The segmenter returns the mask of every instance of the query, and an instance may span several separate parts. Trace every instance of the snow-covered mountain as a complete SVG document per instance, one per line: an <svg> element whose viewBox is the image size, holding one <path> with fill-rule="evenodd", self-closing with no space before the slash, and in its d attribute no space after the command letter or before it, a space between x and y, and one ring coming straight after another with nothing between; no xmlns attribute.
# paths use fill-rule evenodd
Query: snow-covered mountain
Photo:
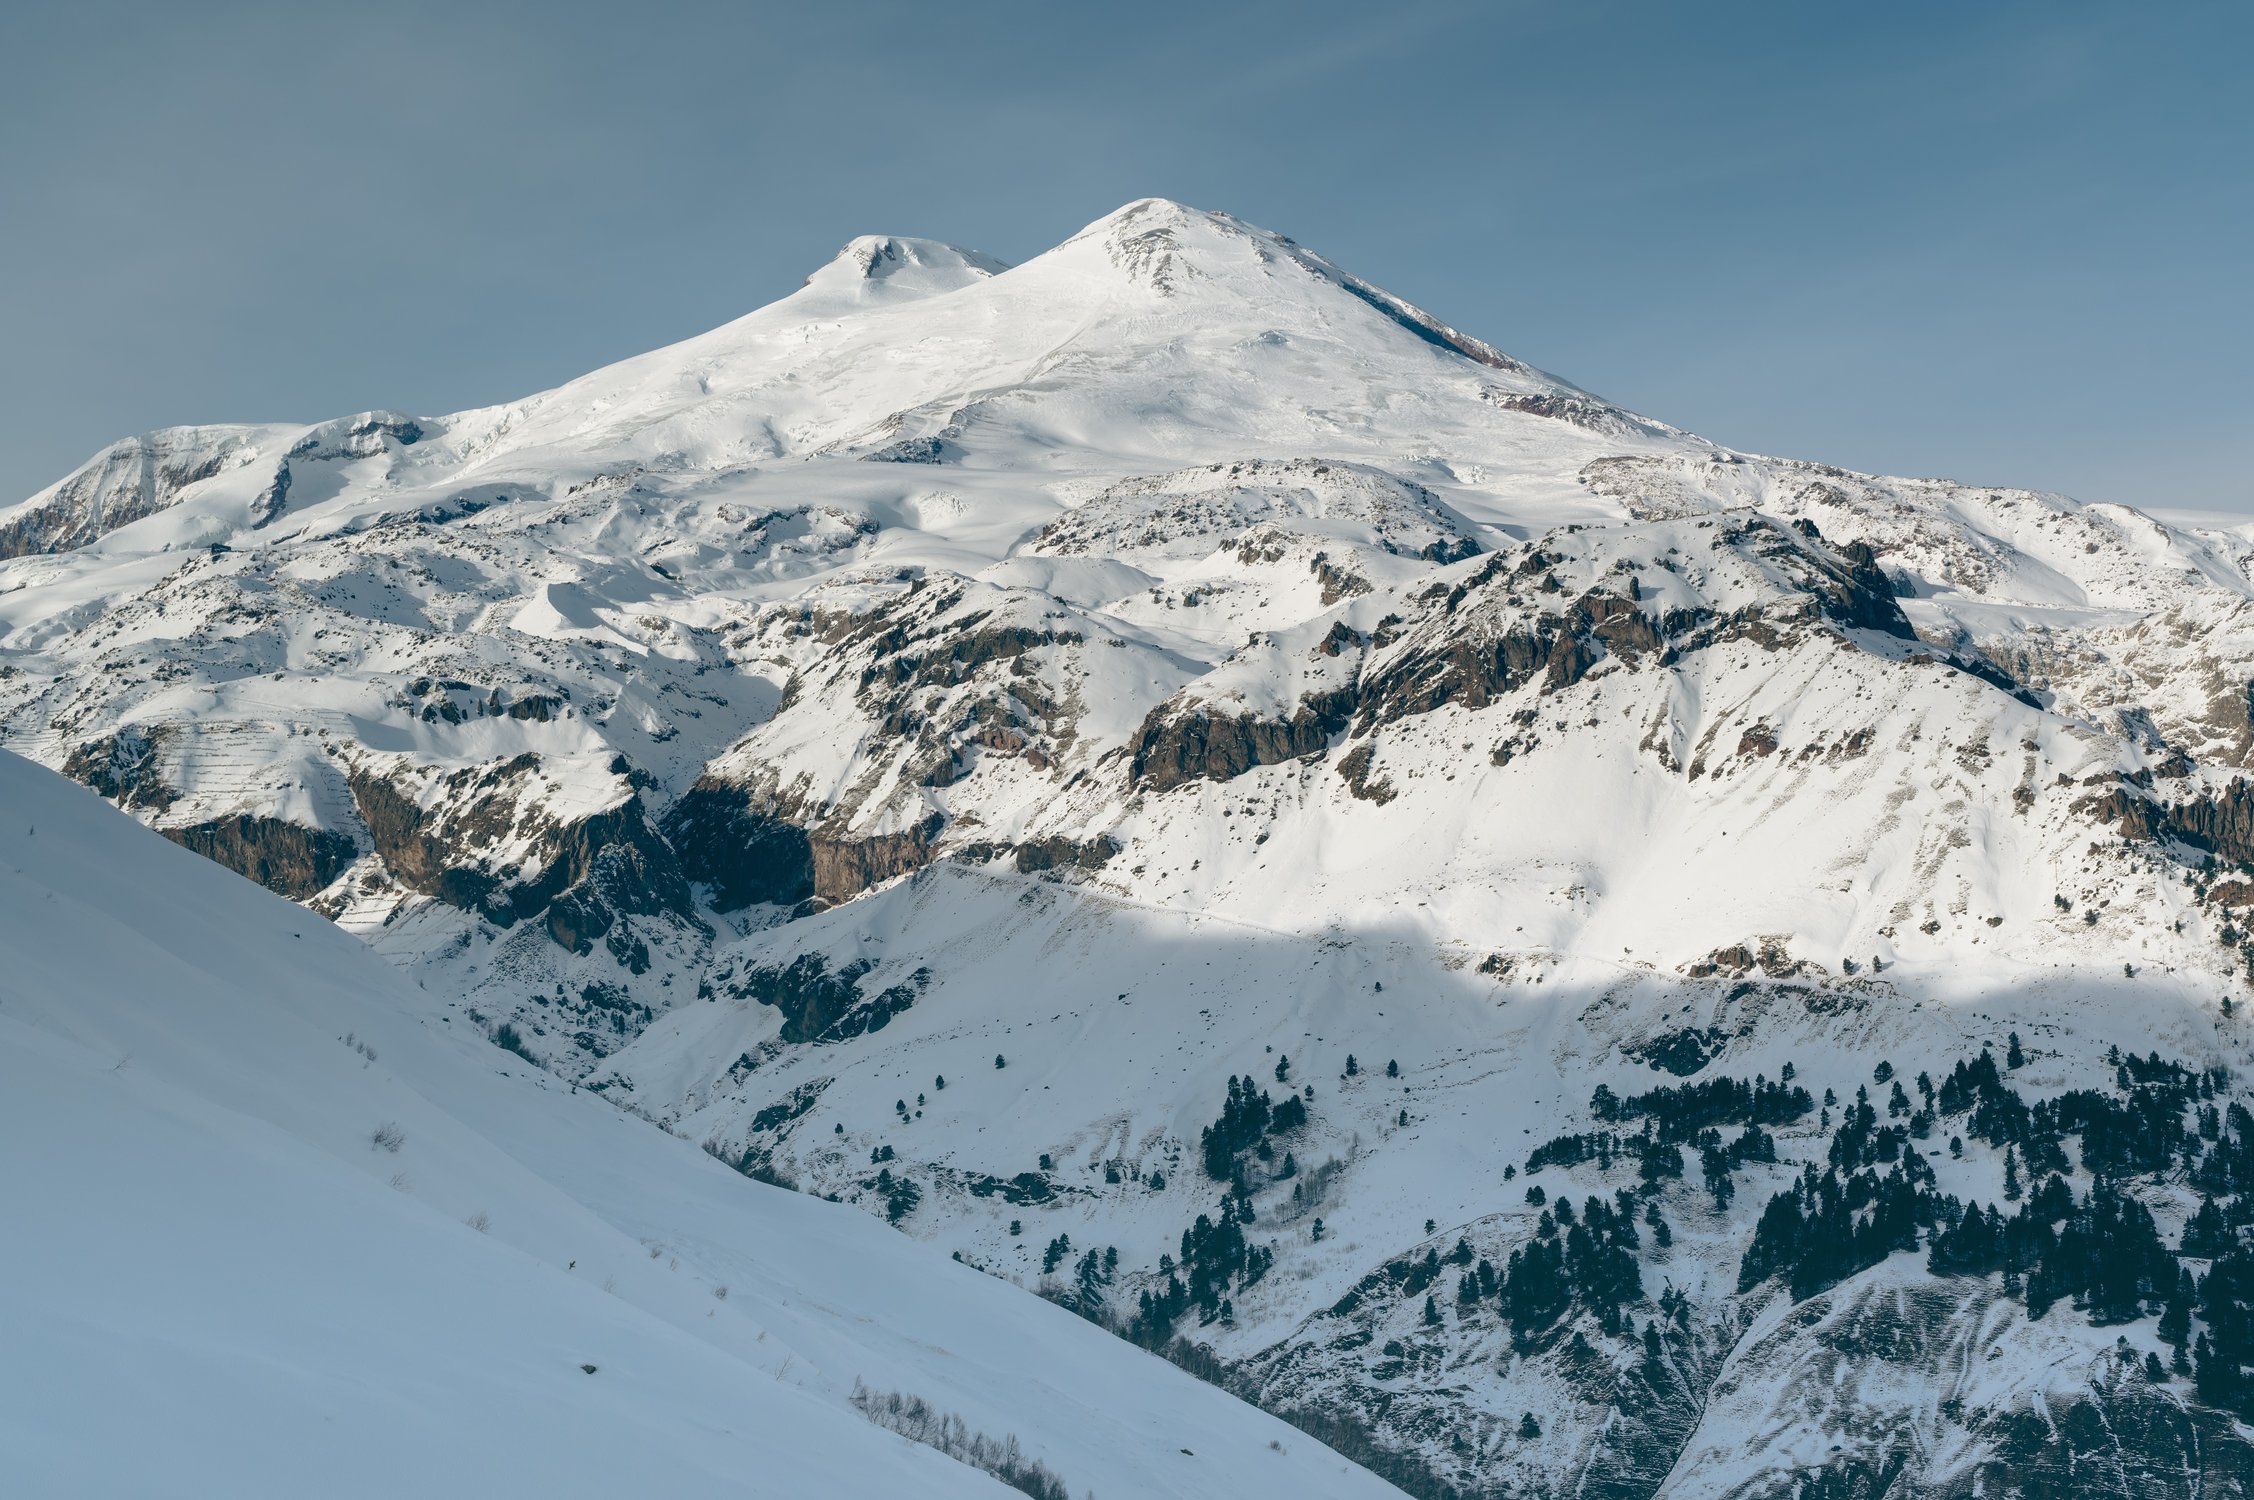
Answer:
<svg viewBox="0 0 2254 1500"><path fill-rule="evenodd" d="M2026 491L1867 475L1726 450L1542 373L1263 229L1147 199L1018 267L926 240L857 239L792 295L713 332L506 406L436 417L375 411L310 427L177 428L124 443L1 517L0 738L365 940L412 977L422 1020L491 1042L766 1179L854 1203L977 1268L1066 1302L1317 1433L1414 1493L1780 1494L2050 1492L2229 1494L2249 1470L2254 1283L2239 1162L2254 875L2254 537Z"/></svg>

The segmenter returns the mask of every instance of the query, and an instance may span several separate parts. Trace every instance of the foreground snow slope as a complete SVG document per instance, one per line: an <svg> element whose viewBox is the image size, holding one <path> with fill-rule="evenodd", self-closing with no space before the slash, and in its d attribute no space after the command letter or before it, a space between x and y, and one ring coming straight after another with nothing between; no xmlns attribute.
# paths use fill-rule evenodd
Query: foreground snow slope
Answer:
<svg viewBox="0 0 2254 1500"><path fill-rule="evenodd" d="M11 1221L0 1288L11 1345L0 1430L14 1495L656 1493L1001 1495L994 1479L868 1424L844 1402L854 1383L918 1394L996 1437L1014 1432L1078 1494L1229 1495L1267 1491L1373 1497L1393 1492L1297 1433L1041 1302L965 1269L850 1210L746 1182L694 1148L547 1079L463 1028L419 1020L393 971L329 925L162 841L52 774L0 754L0 1113L0 1187ZM394 1151L370 1140L386 1124L404 1138Z"/></svg>

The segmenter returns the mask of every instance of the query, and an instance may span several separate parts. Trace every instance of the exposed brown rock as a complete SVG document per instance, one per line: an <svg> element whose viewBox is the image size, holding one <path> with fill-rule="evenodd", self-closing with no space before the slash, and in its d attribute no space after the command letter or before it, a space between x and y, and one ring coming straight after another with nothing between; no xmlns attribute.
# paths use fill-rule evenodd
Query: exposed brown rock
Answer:
<svg viewBox="0 0 2254 1500"><path fill-rule="evenodd" d="M1014 865L1023 874L1063 868L1090 870L1101 868L1119 852L1121 846L1108 835L1084 842L1075 841L1059 836L1049 837L1017 846L1013 853Z"/></svg>
<svg viewBox="0 0 2254 1500"><path fill-rule="evenodd" d="M537 758L529 754L490 767L454 773L443 780L441 794L428 808L389 779L357 768L348 776L356 806L389 873L405 887L504 925L547 914L550 937L571 951L586 952L595 937L609 936L622 963L643 951L627 932L612 930L617 915L668 915L695 923L694 905L674 850L651 825L639 794L571 823L542 823L533 837L540 864L528 879L491 869L486 851L519 829L516 780L537 767Z"/></svg>
<svg viewBox="0 0 2254 1500"><path fill-rule="evenodd" d="M2229 909L2237 909L2254 906L2254 884L2241 880L2219 881L2207 890L2207 899L2214 904Z"/></svg>
<svg viewBox="0 0 2254 1500"><path fill-rule="evenodd" d="M834 837L817 832L810 834L813 895L832 904L848 900L880 882L923 868L934 858L934 842L945 820L935 814L908 831L856 839Z"/></svg>
<svg viewBox="0 0 2254 1500"><path fill-rule="evenodd" d="M1345 728L1356 697L1351 689L1341 689L1304 698L1291 718L1281 721L1214 713L1202 706L1185 710L1171 702L1155 707L1129 742L1131 781L1160 793L1196 779L1227 780L1261 765L1276 764L1326 749L1332 736Z"/></svg>
<svg viewBox="0 0 2254 1500"><path fill-rule="evenodd" d="M1356 798L1383 805L1393 800L1397 794L1390 781L1381 776L1372 780L1370 773L1374 757L1372 745L1364 742L1342 757L1337 766L1338 773L1346 780L1350 791Z"/></svg>
<svg viewBox="0 0 2254 1500"><path fill-rule="evenodd" d="M2148 842L2168 837L2231 863L2254 863L2254 782L2235 780L2219 792L2176 803L2161 802L2118 777L2113 790L2074 802L2074 810L2114 827L2123 837Z"/></svg>
<svg viewBox="0 0 2254 1500"><path fill-rule="evenodd" d="M82 743L69 754L62 768L63 773L123 807L164 811L177 800L177 794L161 778L156 761L164 730L148 732L128 727L104 739Z"/></svg>
<svg viewBox="0 0 2254 1500"><path fill-rule="evenodd" d="M185 827L159 829L165 837L287 898L301 901L311 898L332 883L357 858L359 850L351 836L264 816L236 815Z"/></svg>

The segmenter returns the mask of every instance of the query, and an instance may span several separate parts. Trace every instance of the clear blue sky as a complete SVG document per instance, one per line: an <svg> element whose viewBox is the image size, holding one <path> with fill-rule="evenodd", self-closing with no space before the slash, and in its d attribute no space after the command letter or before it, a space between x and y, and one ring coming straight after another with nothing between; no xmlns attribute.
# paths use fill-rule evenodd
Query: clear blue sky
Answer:
<svg viewBox="0 0 2254 1500"><path fill-rule="evenodd" d="M1622 402L1736 446L1882 470L2038 485L2094 499L2253 510L2254 4L1905 3L1181 4L242 4L13 1L0 23L0 500L27 495L118 435L173 422L319 418L378 405L429 413L513 397L725 320L786 292L853 233L927 234L1020 260L1130 198L1164 194L1275 228L1510 351Z"/></svg>

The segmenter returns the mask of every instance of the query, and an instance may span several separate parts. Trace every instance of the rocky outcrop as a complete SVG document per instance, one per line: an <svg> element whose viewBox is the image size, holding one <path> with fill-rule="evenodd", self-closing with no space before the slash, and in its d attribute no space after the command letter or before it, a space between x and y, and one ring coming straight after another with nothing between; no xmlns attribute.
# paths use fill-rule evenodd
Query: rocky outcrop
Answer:
<svg viewBox="0 0 2254 1500"><path fill-rule="evenodd" d="M863 461L909 464L940 464L950 460L950 448L943 439L928 436L901 439L863 455Z"/></svg>
<svg viewBox="0 0 2254 1500"><path fill-rule="evenodd" d="M904 640L879 638L879 644L890 649L862 671L858 685L864 690L880 684L940 686L957 683L983 665L998 662L1013 662L1044 646L1081 644L1083 637L1077 632L1064 632L1011 625L976 628L980 616L959 622L943 646L933 647L927 641L911 645Z"/></svg>
<svg viewBox="0 0 2254 1500"><path fill-rule="evenodd" d="M2172 839L2233 864L2254 863L2254 783L2238 778L2219 791L2171 804L2124 782L2106 792L2076 801L2074 809L2115 828L2123 837L2145 842Z"/></svg>
<svg viewBox="0 0 2254 1500"><path fill-rule="evenodd" d="M671 845L653 828L639 794L581 818L556 823L521 807L519 780L538 765L530 753L496 766L455 772L441 780L436 797L412 796L393 780L359 768L349 774L349 785L374 847L392 877L405 887L504 926L546 915L550 938L571 952L588 953L595 938L607 938L615 956L632 968L647 962L646 949L616 924L622 916L664 916L694 925L697 921L689 886ZM534 854L519 867L495 868L492 853L504 840L531 835Z"/></svg>
<svg viewBox="0 0 2254 1500"><path fill-rule="evenodd" d="M1340 759L1336 768L1354 797L1382 805L1393 800L1398 794L1388 778L1371 775L1375 755L1372 746L1366 743L1358 746Z"/></svg>
<svg viewBox="0 0 2254 1500"><path fill-rule="evenodd" d="M1825 570L1835 581L1834 588L1818 591L1825 613L1840 625L1876 631L1906 640L1918 637L1900 608L1892 583L1878 564L1872 547L1857 541L1840 548L1837 555L1844 566Z"/></svg>
<svg viewBox="0 0 2254 1500"><path fill-rule="evenodd" d="M1332 737L1346 728L1357 697L1351 689L1340 689L1304 698L1289 720L1272 720L1215 712L1201 705L1187 708L1171 702L1153 709L1128 743L1131 782L1148 790L1163 792L1197 779L1228 780L1258 766L1278 763L1326 750Z"/></svg>
<svg viewBox="0 0 2254 1500"><path fill-rule="evenodd" d="M1367 728L1428 712L1452 703L1471 709L1482 708L1538 679L1548 693L1576 683L1597 661L1601 652L1559 616L1543 616L1535 623L1483 640L1450 633L1428 648L1412 650L1389 664L1367 684L1359 721Z"/></svg>
<svg viewBox="0 0 2254 1500"><path fill-rule="evenodd" d="M1996 1400L1994 1364L2020 1351L2008 1347L2015 1313L1996 1313L1993 1291L1979 1280L1942 1279L1921 1285L1852 1284L1796 1307L1774 1329L1741 1345L1702 1401L1706 1418L1669 1476L1677 1485L1735 1474L1729 1494L1767 1500L1812 1496L2000 1496L2052 1500L2069 1496L2129 1500L2152 1496L2243 1495L2254 1447L2224 1414L2186 1405L2167 1381L2153 1381L2126 1342L2113 1354L2096 1353L2086 1373L2054 1374L2040 1393L2023 1388ZM1811 1428L1829 1435L1821 1468L1812 1474L1795 1455L1803 1433ZM1910 1388L1930 1391L1934 1405L1925 1411L1889 1398L1886 1392Z"/></svg>
<svg viewBox="0 0 2254 1500"><path fill-rule="evenodd" d="M358 856L358 846L349 835L264 816L238 815L181 827L159 829L165 837L291 900L305 901L332 884Z"/></svg>
<svg viewBox="0 0 2254 1500"><path fill-rule="evenodd" d="M811 841L806 830L761 807L749 789L709 777L700 780L665 813L661 825L686 878L705 889L707 898L716 911L731 912L756 904L796 905L814 894L814 865Z"/></svg>
<svg viewBox="0 0 2254 1500"><path fill-rule="evenodd" d="M1618 436L1636 434L1645 430L1645 425L1618 408L1600 401L1556 392L1520 393L1489 391L1485 396L1499 409L1518 412L1564 422L1595 432Z"/></svg>
<svg viewBox="0 0 2254 1500"><path fill-rule="evenodd" d="M2223 791L2167 806L2160 822L2163 830L2197 848L2207 850L2230 863L2254 863L2254 782L2234 780Z"/></svg>
<svg viewBox="0 0 2254 1500"><path fill-rule="evenodd" d="M202 482L253 456L248 433L240 428L167 428L116 443L43 495L0 521L0 559L76 549L116 529L171 507L187 487Z"/></svg>
<svg viewBox="0 0 2254 1500"><path fill-rule="evenodd" d="M535 877L506 888L508 916L517 921L553 911L567 894L580 914L579 922L609 932L609 914L652 916L663 914L693 920L694 905L672 848L657 834L638 794L600 813L549 829L541 841L548 861ZM552 922L549 930L559 943L583 951L584 938L569 943Z"/></svg>
<svg viewBox="0 0 2254 1500"><path fill-rule="evenodd" d="M1121 846L1107 835L1086 841L1075 841L1059 835L1045 838L1018 845L1011 854L1018 872L1029 874L1061 869L1094 870L1104 867L1119 851Z"/></svg>
<svg viewBox="0 0 2254 1500"><path fill-rule="evenodd" d="M287 459L320 461L367 458L381 455L391 443L403 447L418 443L425 433L416 419L391 411L370 411L348 418L321 423L296 441L287 452Z"/></svg>
<svg viewBox="0 0 2254 1500"><path fill-rule="evenodd" d="M355 806L389 875L406 888L464 910L479 911L499 882L496 877L475 865L470 849L477 841L458 832L454 838L441 837L425 828L437 819L440 809L426 810L418 800L405 794L391 779L356 769L347 775ZM494 834L506 829L509 819L503 818Z"/></svg>
<svg viewBox="0 0 2254 1500"><path fill-rule="evenodd" d="M726 988L730 995L776 1009L784 1018L779 1037L785 1043L834 1043L883 1029L893 1018L910 1007L929 979L921 969L904 983L892 985L870 996L860 982L874 966L866 960L853 962L832 971L824 954L806 953L781 966L754 968Z"/></svg>
<svg viewBox="0 0 2254 1500"><path fill-rule="evenodd" d="M725 913L756 904L796 905L811 898L830 904L843 902L884 881L923 868L935 858L944 819L936 812L906 831L857 838L795 823L747 787L707 776L665 813L662 826L686 879L704 888L714 908Z"/></svg>
<svg viewBox="0 0 2254 1500"><path fill-rule="evenodd" d="M407 447L421 440L424 431L414 419L395 413L377 411L320 424L293 443L267 484L251 505L254 529L264 528L285 513L296 474L292 464L371 458L384 453L391 446Z"/></svg>
<svg viewBox="0 0 2254 1500"><path fill-rule="evenodd" d="M945 822L937 813L907 831L856 838L835 837L820 833L810 835L812 892L817 899L832 904L843 902L886 880L921 869L935 858L935 841Z"/></svg>
<svg viewBox="0 0 2254 1500"><path fill-rule="evenodd" d="M1980 1494L2014 1497L2018 1500L2139 1500L2148 1496L2244 1497L2254 1468L2254 1444L2248 1443L2247 1429L2216 1410L2185 1406L2135 1373L2116 1373L2086 1400L2018 1405L1987 1417L1980 1425L1995 1443L1993 1454L1962 1479L1932 1477L1908 1493L1936 1496Z"/></svg>
<svg viewBox="0 0 2254 1500"><path fill-rule="evenodd" d="M144 808L160 813L177 801L177 793L162 779L157 762L163 731L147 731L128 726L103 739L81 743L65 758L62 773L126 808Z"/></svg>

